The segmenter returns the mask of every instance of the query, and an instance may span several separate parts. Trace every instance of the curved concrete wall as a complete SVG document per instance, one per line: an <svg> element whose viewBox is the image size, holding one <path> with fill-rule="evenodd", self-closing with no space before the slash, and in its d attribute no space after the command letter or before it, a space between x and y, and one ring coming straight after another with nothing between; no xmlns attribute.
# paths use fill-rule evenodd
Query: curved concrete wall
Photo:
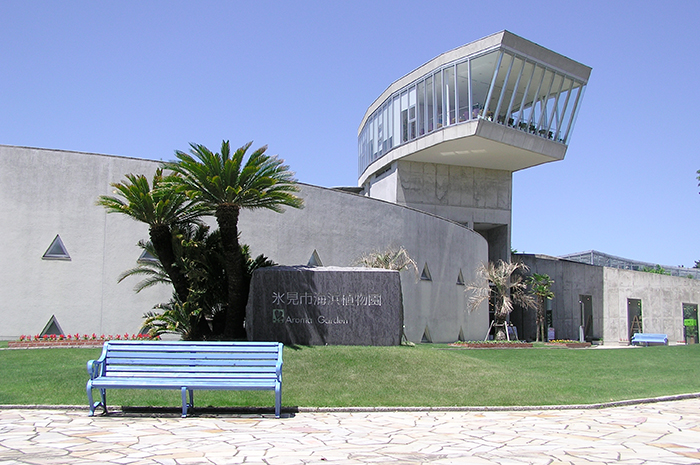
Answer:
<svg viewBox="0 0 700 465"><path fill-rule="evenodd" d="M475 281L474 271L488 256L487 242L481 235L456 223L406 207L341 191L306 185L302 185L301 195L307 204L303 210L288 209L282 214L266 211L246 211L241 213L240 224L242 242L249 244L254 255L263 253L278 263L288 265L306 265L315 250L324 266L350 266L365 253L403 246L417 263L420 273L426 263L433 281L420 280L410 272L402 272L406 335L412 341L420 342L425 331L432 342L453 342L461 335L467 340L482 339L488 326L488 315L485 305L479 312L467 313L463 286L456 283L461 272L466 283Z"/></svg>
<svg viewBox="0 0 700 465"><path fill-rule="evenodd" d="M146 160L54 150L0 146L0 239L3 249L3 265L0 269L0 339L14 339L22 335L39 334L54 315L64 333L117 335L139 331L144 312L171 297L170 287L160 286L134 294L135 277L117 284L119 274L135 265L141 251L135 244L148 236L147 226L118 214L107 214L103 208L95 205L98 196L113 193L109 183L122 181L127 173L152 175L160 163ZM455 341L461 332L466 339L481 339L489 323L486 309L470 314L465 310L464 287L456 283L461 269L465 282L472 282L477 264L487 258L487 242L474 231L446 220L408 208L340 191L303 185L301 194L307 205L303 210L289 209L283 214L266 211L244 211L241 216L242 241L250 245L255 255L263 253L282 265L307 264L315 249L324 265L348 266L364 253L393 246L404 246L422 269L427 263L433 281L421 281L408 272L402 273L406 332L411 341L420 341L427 327L430 339L435 342ZM72 260L46 260L41 258L58 233Z"/></svg>
<svg viewBox="0 0 700 465"><path fill-rule="evenodd" d="M42 331L53 315L65 334L120 334L137 332L141 328L142 315L157 303L167 301L172 293L166 286L148 289L136 295L133 291L136 278L117 284L118 276L124 271L135 266L142 250L135 246L139 240L148 237L148 226L120 215L109 214L95 203L99 195L111 194L111 183L121 181L126 173L152 175L158 166L157 162L119 157L54 150L0 146L0 217L3 225L0 229L0 243L3 247L3 260L0 269L0 339L16 339L20 334L35 335ZM58 233L72 260L46 260L41 258Z"/></svg>

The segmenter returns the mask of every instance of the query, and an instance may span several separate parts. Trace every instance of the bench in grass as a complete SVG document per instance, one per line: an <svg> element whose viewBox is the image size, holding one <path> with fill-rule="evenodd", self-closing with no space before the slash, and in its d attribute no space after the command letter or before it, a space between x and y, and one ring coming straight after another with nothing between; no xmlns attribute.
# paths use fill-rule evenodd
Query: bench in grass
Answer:
<svg viewBox="0 0 700 465"><path fill-rule="evenodd" d="M668 345L668 339L666 334L642 333L635 333L632 337L631 342L633 345L638 344L644 344L646 347L650 344L659 344Z"/></svg>
<svg viewBox="0 0 700 465"><path fill-rule="evenodd" d="M87 362L87 370L90 377L86 385L91 417L99 405L107 412L106 389L180 389L182 401L182 417L186 417L188 408L193 406L193 390L275 390L275 417L280 417L281 404L282 358L283 344L275 342L203 342L139 341L109 341L104 344L100 359ZM101 402L93 402L92 389L99 389Z"/></svg>

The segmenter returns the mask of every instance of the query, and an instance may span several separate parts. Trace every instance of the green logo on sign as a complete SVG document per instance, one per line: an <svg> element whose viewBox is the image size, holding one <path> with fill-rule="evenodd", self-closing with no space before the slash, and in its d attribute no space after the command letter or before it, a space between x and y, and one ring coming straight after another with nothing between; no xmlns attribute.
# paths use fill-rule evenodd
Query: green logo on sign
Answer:
<svg viewBox="0 0 700 465"><path fill-rule="evenodd" d="M695 319L684 319L684 326L697 326L698 324L697 320Z"/></svg>
<svg viewBox="0 0 700 465"><path fill-rule="evenodd" d="M272 319L273 323L284 323L285 319L285 314L284 309L273 309L272 314Z"/></svg>

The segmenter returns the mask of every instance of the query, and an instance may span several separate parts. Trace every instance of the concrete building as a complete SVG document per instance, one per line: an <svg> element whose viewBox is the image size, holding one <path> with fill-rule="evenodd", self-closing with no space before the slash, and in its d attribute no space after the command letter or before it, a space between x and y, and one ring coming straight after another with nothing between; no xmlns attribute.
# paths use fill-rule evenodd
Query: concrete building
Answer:
<svg viewBox="0 0 700 465"><path fill-rule="evenodd" d="M697 311L700 300L700 280L689 278L583 263L562 258L528 254L516 254L512 258L526 264L533 273L548 274L554 281L553 290L555 297L549 304L548 325L555 329L555 338L579 340L581 336L588 341L598 341L608 345L627 345L635 332L661 333L667 334L669 343L698 343L698 320ZM518 328L520 337L534 339L536 334L533 312L519 309L512 314L512 321Z"/></svg>
<svg viewBox="0 0 700 465"><path fill-rule="evenodd" d="M368 108L359 128L359 183L366 195L419 209L458 222L482 234L489 242L489 260L510 259L512 172L564 158L591 71L588 67L506 31L502 31L445 53L424 64L391 84Z"/></svg>
<svg viewBox="0 0 700 465"><path fill-rule="evenodd" d="M139 332L143 315L156 304L168 301L172 291L168 286L149 288L136 295L132 289L137 279L117 283L120 273L135 266L142 252L136 245L139 240L148 238L148 226L118 214L109 214L95 203L99 195L111 194L110 183L122 181L126 173L152 174L160 163L146 160L54 150L0 146L0 213L4 226L0 231L0 242L6 245L0 276L0 339L15 339L22 335L48 333L113 335ZM288 209L283 215L266 211L242 212L239 223L243 243L249 244L254 255L264 253L279 264L304 265L351 266L362 254L403 245L420 264L424 278L404 272L403 281L406 334L412 340L449 341L480 338L488 322L488 311L466 312L464 298L464 283L473 280L475 265L487 259L487 244L483 237L462 225L410 208L341 191L302 184L300 194L307 206L301 210Z"/></svg>
<svg viewBox="0 0 700 465"><path fill-rule="evenodd" d="M488 308L469 313L465 301L465 284L474 281L477 267L488 260L510 259L512 172L564 158L590 72L588 67L505 31L440 55L394 82L369 106L358 131L359 188L331 189L302 184L300 194L307 207L279 214L267 211L242 212L239 223L242 242L250 245L253 256L261 253L283 265L351 266L365 253L403 246L418 264L418 275L402 272L405 334L412 341L445 342L482 339L489 325ZM53 332L107 335L138 332L144 313L170 298L171 290L165 286L133 293L134 280L116 283L120 274L135 265L141 251L135 244L148 236L147 226L120 215L108 214L94 203L100 195L111 194L111 183L123 181L125 173L152 175L160 163L132 158L0 145L0 242L6 247L0 274L0 339ZM668 276L628 279L626 272L566 261L538 259L534 269L550 270L557 284L552 323L567 337L575 338L581 296L590 296L590 305L584 308L584 321L591 320L590 337L624 343L627 311L612 301L642 300L644 330L661 330L680 341L676 301L690 304L700 301L694 283L678 287ZM642 295L644 285L653 289ZM654 303L662 295L664 305Z"/></svg>

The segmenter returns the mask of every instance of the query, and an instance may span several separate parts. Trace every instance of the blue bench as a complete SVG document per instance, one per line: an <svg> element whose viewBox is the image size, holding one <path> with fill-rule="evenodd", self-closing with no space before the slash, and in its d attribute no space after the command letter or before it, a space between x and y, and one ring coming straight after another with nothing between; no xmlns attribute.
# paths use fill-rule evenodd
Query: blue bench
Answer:
<svg viewBox="0 0 700 465"><path fill-rule="evenodd" d="M650 344L659 344L668 345L668 339L666 334L642 333L635 333L632 337L631 344L644 344L646 347Z"/></svg>
<svg viewBox="0 0 700 465"><path fill-rule="evenodd" d="M191 342L149 341L109 341L104 344L100 359L87 361L87 370L90 377L86 386L91 417L100 405L107 414L106 389L180 389L182 401L182 418L186 417L188 408L193 406L193 390L275 390L275 416L279 419L281 408L282 359L283 344L275 342ZM93 389L99 389L101 402L93 402Z"/></svg>

